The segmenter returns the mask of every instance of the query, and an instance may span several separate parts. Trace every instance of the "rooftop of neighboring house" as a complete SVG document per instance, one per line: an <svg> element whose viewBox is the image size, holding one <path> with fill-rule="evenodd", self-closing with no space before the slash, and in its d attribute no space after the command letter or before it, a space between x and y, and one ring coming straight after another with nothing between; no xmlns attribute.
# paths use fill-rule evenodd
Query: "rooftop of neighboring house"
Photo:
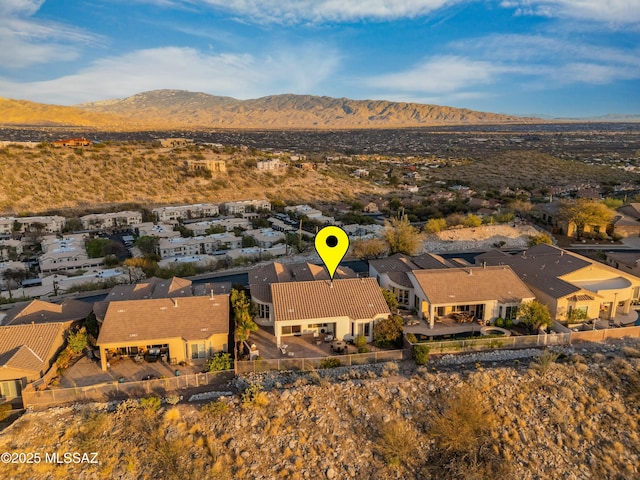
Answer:
<svg viewBox="0 0 640 480"><path fill-rule="evenodd" d="M476 257L476 264L499 265L509 265L524 282L556 299L580 291L581 287L559 278L589 266L595 263L584 257L547 244L540 244L530 248L521 254L511 255L496 251L484 253Z"/></svg>
<svg viewBox="0 0 640 480"><path fill-rule="evenodd" d="M65 329L64 323L52 323L0 326L0 368L9 368L28 371L41 372L49 361L55 346L59 343Z"/></svg>
<svg viewBox="0 0 640 480"><path fill-rule="evenodd" d="M627 265L640 265L640 253L634 252L614 251L610 251L606 253L607 258L611 259L617 262Z"/></svg>
<svg viewBox="0 0 640 480"><path fill-rule="evenodd" d="M410 273L431 303L436 304L455 304L496 300L504 303L519 302L523 299L534 299L534 294L528 288L509 266L495 266L493 267L474 267L422 270L417 270Z"/></svg>
<svg viewBox="0 0 640 480"><path fill-rule="evenodd" d="M291 264L283 264L278 262L274 262L263 266L255 268L249 271L248 277L251 291L251 296L262 302L271 303L272 299L269 286L274 283L293 282L320 280L329 280L329 275L326 269L322 266L309 263ZM338 266L333 279L356 278L357 275L351 268Z"/></svg>
<svg viewBox="0 0 640 480"><path fill-rule="evenodd" d="M150 341L155 339L180 337L186 341L203 340L215 334L227 334L229 327L229 295L214 295L210 296L138 300L134 300L111 303L108 307L100 332L97 343L102 344L120 342L129 342L135 339L142 341Z"/></svg>
<svg viewBox="0 0 640 480"><path fill-rule="evenodd" d="M378 316L391 314L379 286L374 278L350 278L352 279L325 280L273 283L271 289L273 304L274 319L278 321L331 318L336 317L348 317L355 320L362 319L370 319Z"/></svg>
<svg viewBox="0 0 640 480"><path fill-rule="evenodd" d="M393 283L410 288L413 286L406 273L414 270L427 269L435 269L450 268L455 266L439 255L427 253L416 257L410 257L400 253L396 253L386 258L370 260L369 265L375 269L378 274L386 274Z"/></svg>
<svg viewBox="0 0 640 480"><path fill-rule="evenodd" d="M57 304L39 300L33 300L24 306L16 306L6 312L6 314L2 321L2 325L41 324L46 323L69 322L78 321L86 318L92 312L92 304L72 299L65 299L61 304Z"/></svg>
<svg viewBox="0 0 640 480"><path fill-rule="evenodd" d="M640 219L640 203L630 203L630 204L622 206L617 209L617 211L629 216L635 219Z"/></svg>

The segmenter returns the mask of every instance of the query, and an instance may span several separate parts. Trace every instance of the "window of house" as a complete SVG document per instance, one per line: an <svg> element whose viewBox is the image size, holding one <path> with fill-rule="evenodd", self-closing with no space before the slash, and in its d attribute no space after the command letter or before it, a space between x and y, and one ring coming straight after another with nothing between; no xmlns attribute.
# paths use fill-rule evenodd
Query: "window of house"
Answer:
<svg viewBox="0 0 640 480"><path fill-rule="evenodd" d="M443 306L438 306L436 310L436 315L440 317L445 316L445 307Z"/></svg>
<svg viewBox="0 0 640 480"><path fill-rule="evenodd" d="M518 306L506 306L505 309L505 316L502 318L509 319L516 319L517 316Z"/></svg>
<svg viewBox="0 0 640 480"><path fill-rule="evenodd" d="M409 303L409 290L401 289L397 288L393 288L393 291L397 298L399 304L406 305Z"/></svg>
<svg viewBox="0 0 640 480"><path fill-rule="evenodd" d="M281 334L284 335L289 335L299 333L301 333L301 326L299 325L293 325L289 326L282 326L281 329Z"/></svg>
<svg viewBox="0 0 640 480"><path fill-rule="evenodd" d="M258 312L258 318L265 318L265 319L269 318L270 311L269 306L270 305L262 304L257 304Z"/></svg>
<svg viewBox="0 0 640 480"><path fill-rule="evenodd" d="M369 323L365 323L363 324L359 324L358 327L358 334L361 335L368 337L370 334L371 324Z"/></svg>
<svg viewBox="0 0 640 480"><path fill-rule="evenodd" d="M191 345L191 358L193 359L206 358L206 347L205 343L194 343L192 344Z"/></svg>

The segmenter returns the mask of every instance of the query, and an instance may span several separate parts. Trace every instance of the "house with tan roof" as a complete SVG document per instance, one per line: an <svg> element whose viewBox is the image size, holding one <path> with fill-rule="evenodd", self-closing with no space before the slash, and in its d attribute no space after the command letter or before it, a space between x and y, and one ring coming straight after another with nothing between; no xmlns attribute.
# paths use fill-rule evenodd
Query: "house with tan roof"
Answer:
<svg viewBox="0 0 640 480"><path fill-rule="evenodd" d="M382 288L390 290L395 294L400 306L411 309L415 307L419 301L415 295L414 287L408 275L412 270L452 268L454 265L438 255L428 253L415 257L410 257L400 253L396 253L386 258L369 260L369 276L374 277Z"/></svg>
<svg viewBox="0 0 640 480"><path fill-rule="evenodd" d="M62 350L65 340L65 324L58 322L41 323L0 326L0 399L4 400L20 396L21 390L26 384L37 380L43 376L53 364L58 353Z"/></svg>
<svg viewBox="0 0 640 480"><path fill-rule="evenodd" d="M629 314L632 304L640 300L640 278L626 272L552 245L539 244L519 254L511 255L498 251L489 252L476 257L476 262L491 265L509 265L523 282L535 293L536 299L548 307L552 316L559 321L565 321L572 310L583 310L589 318L599 318L605 320L613 320L617 312Z"/></svg>
<svg viewBox="0 0 640 480"><path fill-rule="evenodd" d="M276 283L303 281L326 280L330 278L326 269L322 266L309 263L293 264L285 264L275 262L252 269L248 275L251 298L257 308L256 323L263 326L274 326L273 303L271 291L271 284ZM335 274L334 279L356 278L357 274L352 270L346 267L339 266Z"/></svg>
<svg viewBox="0 0 640 480"><path fill-rule="evenodd" d="M349 336L364 335L370 343L373 338L373 327L376 321L387 318L390 314L389 309L379 286L374 278L354 278L350 279L324 280L275 283L270 285L273 306L274 332L278 346L282 337L297 335L320 333L332 334L335 338L342 339Z"/></svg>
<svg viewBox="0 0 640 480"><path fill-rule="evenodd" d="M32 300L28 304L16 306L5 312L4 318L1 318L0 324L5 325L25 325L51 323L62 323L67 328L86 319L92 311L92 305L89 303L67 298L61 304L57 304L39 300Z"/></svg>
<svg viewBox="0 0 640 480"><path fill-rule="evenodd" d="M117 355L126 355L130 356L143 355L155 351L166 361L173 363L184 361L202 365L214 353L229 351L229 295L208 295L210 296L137 300L113 302L109 304L101 327L97 342L100 349L101 366L103 370L107 370L110 357Z"/></svg>
<svg viewBox="0 0 640 480"><path fill-rule="evenodd" d="M514 318L518 308L522 303L533 300L535 295L508 266L499 267L475 267L421 270L415 270L407 274L414 287L417 302L416 307L419 316L427 320L431 329L438 319L463 312L482 323L486 323L499 317L506 318Z"/></svg>
<svg viewBox="0 0 640 480"><path fill-rule="evenodd" d="M607 264L615 268L640 277L640 253L620 251L610 251L606 253L606 260Z"/></svg>

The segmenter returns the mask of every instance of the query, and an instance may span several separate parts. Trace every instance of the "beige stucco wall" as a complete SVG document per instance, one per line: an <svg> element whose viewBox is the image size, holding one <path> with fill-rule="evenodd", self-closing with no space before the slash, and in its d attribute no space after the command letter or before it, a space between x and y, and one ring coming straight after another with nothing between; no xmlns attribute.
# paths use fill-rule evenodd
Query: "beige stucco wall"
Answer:
<svg viewBox="0 0 640 480"><path fill-rule="evenodd" d="M228 351L228 334L215 334L203 340L194 340L186 342L180 337L172 338L162 338L147 340L140 340L140 339L124 342L104 343L99 345L100 351L101 365L103 370L107 370L107 350L115 350L119 348L134 347L146 350L147 346L163 344L168 344L170 359L178 362L191 360L191 344L198 343L206 343L206 349L213 349L214 353L222 351Z"/></svg>

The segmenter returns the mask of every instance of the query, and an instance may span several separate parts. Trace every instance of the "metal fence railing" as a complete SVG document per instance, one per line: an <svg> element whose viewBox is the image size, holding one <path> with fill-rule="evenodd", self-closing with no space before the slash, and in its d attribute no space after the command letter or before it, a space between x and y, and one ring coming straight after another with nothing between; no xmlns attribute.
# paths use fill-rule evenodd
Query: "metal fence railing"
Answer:
<svg viewBox="0 0 640 480"><path fill-rule="evenodd" d="M37 390L30 385L26 386L22 391L24 409L28 406L42 406L72 402L90 401L101 402L130 398L138 398L148 396L157 396L162 397L182 389L207 385L226 378L231 379L233 375L233 370L218 372L202 373L142 381L126 382L122 383L112 382L81 387L67 388L56 388L44 390Z"/></svg>

